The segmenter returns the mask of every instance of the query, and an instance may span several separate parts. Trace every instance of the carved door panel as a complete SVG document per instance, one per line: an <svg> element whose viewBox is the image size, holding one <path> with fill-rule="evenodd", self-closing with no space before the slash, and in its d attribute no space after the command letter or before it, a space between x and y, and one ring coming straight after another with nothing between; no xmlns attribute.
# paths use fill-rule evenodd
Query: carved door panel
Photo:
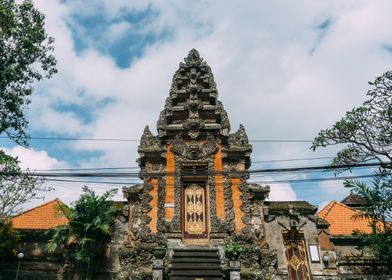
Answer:
<svg viewBox="0 0 392 280"><path fill-rule="evenodd" d="M196 184L192 184L184 188L183 197L183 230L184 238L188 238L192 239L199 238L206 238L207 236L206 204L205 189L199 185Z"/></svg>
<svg viewBox="0 0 392 280"><path fill-rule="evenodd" d="M284 238L285 252L287 260L289 279L292 280L310 280L309 270L306 249L304 242L303 236L296 235L294 239L292 234L284 234Z"/></svg>

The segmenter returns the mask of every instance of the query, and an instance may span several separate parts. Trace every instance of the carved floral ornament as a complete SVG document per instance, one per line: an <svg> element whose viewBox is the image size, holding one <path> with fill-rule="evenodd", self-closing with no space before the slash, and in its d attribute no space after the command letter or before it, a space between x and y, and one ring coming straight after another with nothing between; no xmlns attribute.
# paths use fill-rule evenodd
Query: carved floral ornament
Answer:
<svg viewBox="0 0 392 280"><path fill-rule="evenodd" d="M178 134L172 144L171 151L176 155L186 159L193 160L197 160L201 158L209 157L213 155L218 151L218 147L217 143L215 139L212 135L208 134L206 141L203 144L193 139L191 142L187 143L183 140L180 134Z"/></svg>

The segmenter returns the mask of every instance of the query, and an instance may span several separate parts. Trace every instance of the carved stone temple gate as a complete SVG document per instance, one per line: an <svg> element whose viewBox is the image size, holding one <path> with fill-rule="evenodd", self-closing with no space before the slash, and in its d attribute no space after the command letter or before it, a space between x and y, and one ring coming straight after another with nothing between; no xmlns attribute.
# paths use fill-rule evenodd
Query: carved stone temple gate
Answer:
<svg viewBox="0 0 392 280"><path fill-rule="evenodd" d="M143 184L124 188L124 193L128 200L129 230L129 242L134 247L160 244L166 246L169 251L181 248L216 248L222 256L224 243L233 238L240 240L251 240L255 245L263 238L262 203L269 189L247 183L248 173L252 148L249 142L243 125L235 132L230 134L230 123L223 105L218 99L218 93L211 69L193 48L174 75L169 95L161 112L157 124L158 135L154 135L147 126L143 133L138 150L140 156L138 162L141 169L140 174Z"/></svg>

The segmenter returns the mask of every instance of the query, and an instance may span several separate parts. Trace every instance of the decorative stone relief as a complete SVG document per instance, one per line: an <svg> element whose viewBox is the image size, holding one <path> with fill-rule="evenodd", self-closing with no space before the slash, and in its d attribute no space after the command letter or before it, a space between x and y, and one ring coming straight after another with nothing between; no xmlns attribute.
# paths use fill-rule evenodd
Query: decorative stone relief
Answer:
<svg viewBox="0 0 392 280"><path fill-rule="evenodd" d="M141 196L141 214L142 216L141 221L140 234L140 238L145 242L151 242L155 239L153 235L151 235L151 230L148 224L152 221L151 217L147 214L151 211L152 208L149 203L152 199L152 197L149 193L153 188L153 186L145 181L143 192Z"/></svg>
<svg viewBox="0 0 392 280"><path fill-rule="evenodd" d="M209 197L210 215L211 233L226 232L226 226L224 222L225 221L223 221L217 217L216 196L216 190L215 177L213 176L212 175L214 171L214 164L213 162L209 162L208 167L208 175L209 173L207 186L209 189Z"/></svg>
<svg viewBox="0 0 392 280"><path fill-rule="evenodd" d="M228 140L229 146L240 147L247 147L249 144L248 137L245 130L244 126L241 123L240 126L237 132L234 133L229 135Z"/></svg>
<svg viewBox="0 0 392 280"><path fill-rule="evenodd" d="M218 150L218 146L215 139L212 135L208 135L206 140L203 144L197 141L192 141L188 144L189 143L184 142L180 134L178 134L172 144L171 150L175 155L185 159L192 160L199 160L204 158L213 156Z"/></svg>
<svg viewBox="0 0 392 280"><path fill-rule="evenodd" d="M174 210L174 214L171 224L170 222L171 231L174 232L180 233L181 231L181 196L182 192L181 187L181 180L180 176L181 172L181 166L179 158L176 155L175 160L175 170L174 191L174 202L175 206Z"/></svg>
<svg viewBox="0 0 392 280"><path fill-rule="evenodd" d="M158 199L157 203L158 207L157 214L157 228L159 232L165 232L165 208L166 192L166 188L165 177L162 177L158 179Z"/></svg>
<svg viewBox="0 0 392 280"><path fill-rule="evenodd" d="M253 201L250 207L251 209L251 225L254 236L256 241L260 241L264 236L263 218L262 215L262 202L260 201Z"/></svg>
<svg viewBox="0 0 392 280"><path fill-rule="evenodd" d="M239 188L242 193L240 196L241 201L242 199L242 204L240 208L244 213L242 220L244 222L245 226L242 230L242 234L243 234L248 237L251 237L252 232L251 215L251 200L250 202L251 197L252 197L250 192L249 191L248 185L243 179L242 182L239 186Z"/></svg>
<svg viewBox="0 0 392 280"><path fill-rule="evenodd" d="M235 232L235 214L232 193L232 188L231 181L230 177L226 176L225 175L224 182L224 197L225 215L225 219L227 231L231 234Z"/></svg>
<svg viewBox="0 0 392 280"><path fill-rule="evenodd" d="M142 219L142 215L141 204L138 200L131 208L132 213L131 216L131 221L130 230L129 234L132 240L138 240L139 238L139 232L141 227Z"/></svg>
<svg viewBox="0 0 392 280"><path fill-rule="evenodd" d="M161 148L159 138L153 135L149 129L149 126L147 125L144 130L143 134L141 138L139 149L143 150L146 149L150 150L153 149L159 149Z"/></svg>

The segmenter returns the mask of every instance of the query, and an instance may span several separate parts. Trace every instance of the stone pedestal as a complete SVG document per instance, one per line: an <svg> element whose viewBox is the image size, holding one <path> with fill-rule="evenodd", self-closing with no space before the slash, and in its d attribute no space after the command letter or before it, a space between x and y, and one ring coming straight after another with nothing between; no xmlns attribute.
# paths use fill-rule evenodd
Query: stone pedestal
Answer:
<svg viewBox="0 0 392 280"><path fill-rule="evenodd" d="M163 280L163 260L161 259L155 259L154 258L152 267L153 271L153 280Z"/></svg>
<svg viewBox="0 0 392 280"><path fill-rule="evenodd" d="M229 262L230 280L239 280L241 279L240 274L240 270L241 266L240 261L229 261Z"/></svg>

